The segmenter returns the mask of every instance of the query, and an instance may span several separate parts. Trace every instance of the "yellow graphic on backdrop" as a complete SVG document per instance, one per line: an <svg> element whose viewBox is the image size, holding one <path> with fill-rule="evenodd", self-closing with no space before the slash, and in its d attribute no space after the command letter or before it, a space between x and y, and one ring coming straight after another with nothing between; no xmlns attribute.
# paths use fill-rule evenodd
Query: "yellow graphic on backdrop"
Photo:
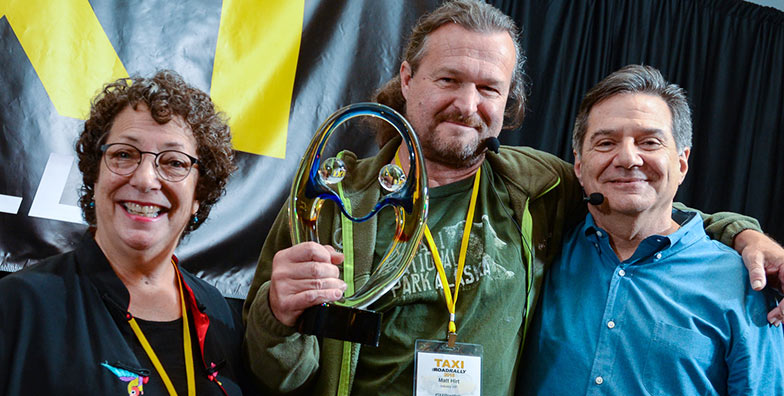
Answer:
<svg viewBox="0 0 784 396"><path fill-rule="evenodd" d="M235 149L242 151L279 158L285 157L288 122L301 37L304 12L304 0L288 1L261 1L224 0L223 5L212 76L211 95L218 106L229 115Z"/></svg>
<svg viewBox="0 0 784 396"><path fill-rule="evenodd" d="M85 118L89 112L90 100L105 83L128 75L87 0L54 1L46 0L5 0L0 8L0 17L6 16L9 23L42 83L59 115L80 119Z"/></svg>
<svg viewBox="0 0 784 396"><path fill-rule="evenodd" d="M255 154L281 158L285 157L288 122L299 50L304 12L304 0L276 1L223 0L222 11L212 74L211 95L218 107L229 115L235 149ZM4 0L0 8L0 18L6 16L59 115L80 119L88 117L90 100L106 82L129 76L87 0L52 1L46 0Z"/></svg>

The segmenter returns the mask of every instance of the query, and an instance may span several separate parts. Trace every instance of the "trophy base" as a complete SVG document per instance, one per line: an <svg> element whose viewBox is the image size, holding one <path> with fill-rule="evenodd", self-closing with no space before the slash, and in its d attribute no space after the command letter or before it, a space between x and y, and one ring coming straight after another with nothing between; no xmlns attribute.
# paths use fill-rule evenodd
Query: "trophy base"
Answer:
<svg viewBox="0 0 784 396"><path fill-rule="evenodd" d="M340 306L328 303L307 308L300 317L297 324L298 331L301 333L353 342L376 347L379 343L382 314L374 311Z"/></svg>

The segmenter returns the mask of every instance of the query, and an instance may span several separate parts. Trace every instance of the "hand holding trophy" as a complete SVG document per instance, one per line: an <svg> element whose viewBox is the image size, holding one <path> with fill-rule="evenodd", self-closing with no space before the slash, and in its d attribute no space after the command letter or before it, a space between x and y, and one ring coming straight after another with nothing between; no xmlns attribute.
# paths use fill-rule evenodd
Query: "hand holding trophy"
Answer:
<svg viewBox="0 0 784 396"><path fill-rule="evenodd" d="M374 103L359 103L347 106L335 112L320 126L301 161L291 188L288 210L292 244L312 241L320 244L318 227L320 210L326 201L333 201L340 213L343 222L360 223L373 217L382 209L388 206L394 209L395 217L394 223L378 225L395 230L390 246L367 280L352 294L334 302L314 306L305 310L297 322L298 332L377 346L380 335L381 314L365 309L395 285L413 259L422 237L427 214L427 179L423 157L418 140L410 124L397 112L386 106ZM390 124L403 137L403 142L408 148L410 169L407 175L397 164L387 164L379 170L377 179L383 193L377 202L368 213L353 213L348 197L353 193L346 190L342 182L346 174L346 168L339 157L323 158L323 152L330 137L337 127L350 119L361 116L376 117ZM348 271L343 272L344 279L354 275ZM341 247L346 247L346 240Z"/></svg>

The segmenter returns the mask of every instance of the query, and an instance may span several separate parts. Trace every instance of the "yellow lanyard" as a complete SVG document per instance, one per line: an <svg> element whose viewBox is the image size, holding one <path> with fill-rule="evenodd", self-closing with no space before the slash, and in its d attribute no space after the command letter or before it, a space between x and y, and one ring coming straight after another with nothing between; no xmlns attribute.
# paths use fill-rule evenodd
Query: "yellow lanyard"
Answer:
<svg viewBox="0 0 784 396"><path fill-rule="evenodd" d="M425 237L436 267L444 291L447 308L449 312L449 321L447 339L449 348L453 348L455 344L457 334L457 330L455 322L455 311L458 294L463 274L470 232L472 227L481 174L481 166L475 174L474 182L462 238L458 260L458 267L455 280L454 297L453 298L442 262L435 243L429 228L426 223L425 228ZM395 157L396 164L402 167L399 158L399 150Z"/></svg>
<svg viewBox="0 0 784 396"><path fill-rule="evenodd" d="M183 291L182 280L173 260L171 264L175 265L175 271L178 283L181 303L183 326L183 345L185 361L188 392L188 396L195 396L195 377L191 343L187 311ZM156 355L152 347L144 335L134 317L131 316L129 320L130 325L141 344L161 378L170 395L178 395L170 379Z"/></svg>

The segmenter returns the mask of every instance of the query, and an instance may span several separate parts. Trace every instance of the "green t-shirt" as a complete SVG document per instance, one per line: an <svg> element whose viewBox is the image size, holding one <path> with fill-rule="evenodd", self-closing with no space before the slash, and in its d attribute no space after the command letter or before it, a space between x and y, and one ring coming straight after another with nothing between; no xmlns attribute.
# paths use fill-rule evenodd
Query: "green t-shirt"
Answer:
<svg viewBox="0 0 784 396"><path fill-rule="evenodd" d="M525 296L525 271L522 258L520 230L510 217L509 198L504 184L494 174L486 162L482 167L482 175L456 311L457 342L481 344L483 348L482 373L482 393L496 395L512 394L517 359L522 337L523 311ZM383 312L381 341L378 348L361 346L352 395L397 395L413 393L415 343L417 339L432 340L445 340L449 316L440 280L427 244L423 238L414 260L397 284L369 308ZM474 177L430 190L428 223L453 291L460 247ZM385 208L379 215L374 262L378 262L386 250L392 237L393 211Z"/></svg>

